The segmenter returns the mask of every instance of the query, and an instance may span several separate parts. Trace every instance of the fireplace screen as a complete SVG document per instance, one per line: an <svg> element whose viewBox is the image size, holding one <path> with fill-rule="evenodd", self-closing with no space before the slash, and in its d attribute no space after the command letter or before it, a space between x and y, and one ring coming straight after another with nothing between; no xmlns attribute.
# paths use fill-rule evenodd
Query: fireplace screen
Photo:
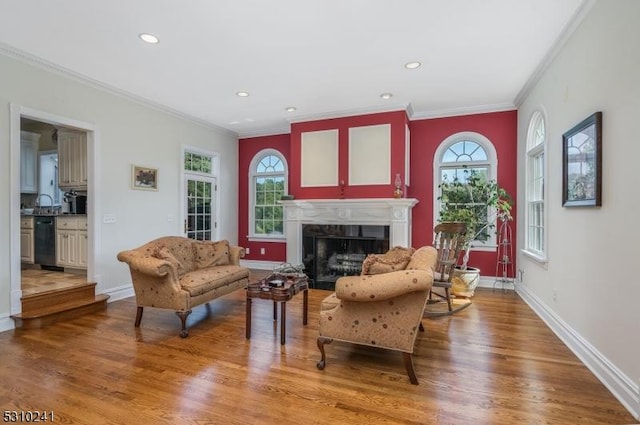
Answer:
<svg viewBox="0 0 640 425"><path fill-rule="evenodd" d="M325 225L305 224L303 228L303 260L307 274L312 281L312 288L333 290L337 279L342 276L355 275L360 274L363 261L368 254L386 252L389 248L389 226L349 225Z"/></svg>

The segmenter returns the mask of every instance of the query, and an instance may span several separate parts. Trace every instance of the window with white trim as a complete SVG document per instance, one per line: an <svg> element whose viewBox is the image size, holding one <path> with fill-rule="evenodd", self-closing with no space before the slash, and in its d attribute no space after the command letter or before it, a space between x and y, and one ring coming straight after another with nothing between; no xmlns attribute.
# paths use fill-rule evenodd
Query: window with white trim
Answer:
<svg viewBox="0 0 640 425"><path fill-rule="evenodd" d="M250 165L249 192L250 196L249 203L249 239L284 239L284 231L283 208L278 202L287 191L288 169L284 156L274 149L266 149L255 155Z"/></svg>
<svg viewBox="0 0 640 425"><path fill-rule="evenodd" d="M495 148L489 139L479 133L471 132L461 132L453 135L444 140L437 149L434 159L434 222L438 221L440 208L441 185L446 182L451 183L455 182L460 183L460 193L464 192L464 184L471 178L476 178L485 181L496 180L497 158ZM460 203L460 207L474 211L480 222L489 220L489 211L485 203L475 203L466 199ZM473 243L474 248L484 247L493 249L496 245L496 234L486 228L482 231L486 234ZM451 196L457 195L451 192ZM485 226L479 225L479 229Z"/></svg>
<svg viewBox="0 0 640 425"><path fill-rule="evenodd" d="M544 117L541 112L535 111L530 122L527 137L526 166L526 220L525 247L526 251L541 259L545 259L546 253L545 196L544 197L546 172L545 161L546 133Z"/></svg>

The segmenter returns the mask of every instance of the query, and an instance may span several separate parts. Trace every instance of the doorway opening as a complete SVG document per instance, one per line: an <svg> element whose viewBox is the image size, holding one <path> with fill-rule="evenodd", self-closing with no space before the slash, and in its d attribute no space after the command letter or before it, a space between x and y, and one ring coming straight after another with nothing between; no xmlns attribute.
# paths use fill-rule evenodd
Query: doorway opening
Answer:
<svg viewBox="0 0 640 425"><path fill-rule="evenodd" d="M38 292L54 294L66 286L90 282L100 292L100 284L95 273L95 250L97 235L94 223L95 217L96 201L93 195L95 187L95 130L93 125L14 104L10 104L11 146L10 195L12 210L10 214L11 238L10 251L10 305L12 317L21 313L24 307L23 297ZM63 170L60 154L60 131L81 135L83 139L82 150L76 151L84 161L83 182L77 186L84 191L87 208L82 219L69 215L65 193L73 187L60 185L60 174ZM55 250L46 262L52 264L44 268L35 261L36 241L36 216L41 216L58 220L71 220L73 229L69 229L68 237L59 237L56 229L46 246ZM29 145L32 155L27 163L22 160L23 136L25 132L37 134L37 148L33 150L34 144ZM54 220L42 220L49 222L48 226L55 229ZM63 249L62 264L58 264ZM58 154L58 167L54 164ZM24 180L25 175L33 178ZM29 184L23 186L23 181ZM72 256L66 253L73 252Z"/></svg>
<svg viewBox="0 0 640 425"><path fill-rule="evenodd" d="M87 194L86 177L79 174L76 183L63 182L60 172L61 165L65 173L70 174L69 169L86 170L86 158L87 132L24 117L20 117L21 140L20 231L21 254L20 285L23 297L45 292L58 291L85 284L87 280L86 264L88 239L86 214L77 214L68 193L79 194L86 199ZM29 149L23 149L23 134L29 137ZM35 172L35 179L25 175L30 172ZM69 152L77 152L84 155L69 156ZM27 182L35 181L35 184L23 185L25 178ZM38 154L33 156L33 150Z"/></svg>

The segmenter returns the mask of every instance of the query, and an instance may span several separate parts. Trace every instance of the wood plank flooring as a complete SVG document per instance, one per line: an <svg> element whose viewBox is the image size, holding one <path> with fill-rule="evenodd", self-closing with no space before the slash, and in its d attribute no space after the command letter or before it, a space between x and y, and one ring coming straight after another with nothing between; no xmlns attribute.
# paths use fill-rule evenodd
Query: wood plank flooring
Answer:
<svg viewBox="0 0 640 425"><path fill-rule="evenodd" d="M0 334L0 405L5 410L28 410L53 411L56 422L68 424L488 424L624 424L636 421L514 292L478 290L472 305L454 316L423 320L426 332L419 335L413 359L420 385L410 385L399 353L334 342L327 346L327 367L321 372L315 367L320 355L316 345L319 304L329 291L311 290L309 296L309 325L302 327L302 296L295 297L287 306L287 345L280 346L279 327L272 321L272 302L254 299L252 338L245 340L245 293L241 290L195 309L188 321L190 334L186 339L179 338L179 320L172 311L146 308L140 329L133 326L136 310L134 297L111 303L106 311L51 325L44 329L6 331Z"/></svg>

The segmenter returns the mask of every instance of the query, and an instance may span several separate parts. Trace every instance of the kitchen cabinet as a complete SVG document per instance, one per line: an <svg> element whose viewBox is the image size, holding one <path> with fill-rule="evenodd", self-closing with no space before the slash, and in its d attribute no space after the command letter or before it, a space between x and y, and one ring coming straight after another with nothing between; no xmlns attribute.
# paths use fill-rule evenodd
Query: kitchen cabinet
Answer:
<svg viewBox="0 0 640 425"><path fill-rule="evenodd" d="M38 193L38 154L40 134L32 133L25 131L21 131L20 152L20 189L21 193Z"/></svg>
<svg viewBox="0 0 640 425"><path fill-rule="evenodd" d="M61 189L71 189L86 190L87 186L87 148L86 133L66 130L58 130L58 160L59 180L58 184Z"/></svg>
<svg viewBox="0 0 640 425"><path fill-rule="evenodd" d="M56 222L56 265L60 267L67 267L81 269L87 269L87 221L86 216L58 216Z"/></svg>
<svg viewBox="0 0 640 425"><path fill-rule="evenodd" d="M35 251L34 246L34 226L33 217L21 217L20 222L20 242L21 262L30 264L34 264Z"/></svg>

